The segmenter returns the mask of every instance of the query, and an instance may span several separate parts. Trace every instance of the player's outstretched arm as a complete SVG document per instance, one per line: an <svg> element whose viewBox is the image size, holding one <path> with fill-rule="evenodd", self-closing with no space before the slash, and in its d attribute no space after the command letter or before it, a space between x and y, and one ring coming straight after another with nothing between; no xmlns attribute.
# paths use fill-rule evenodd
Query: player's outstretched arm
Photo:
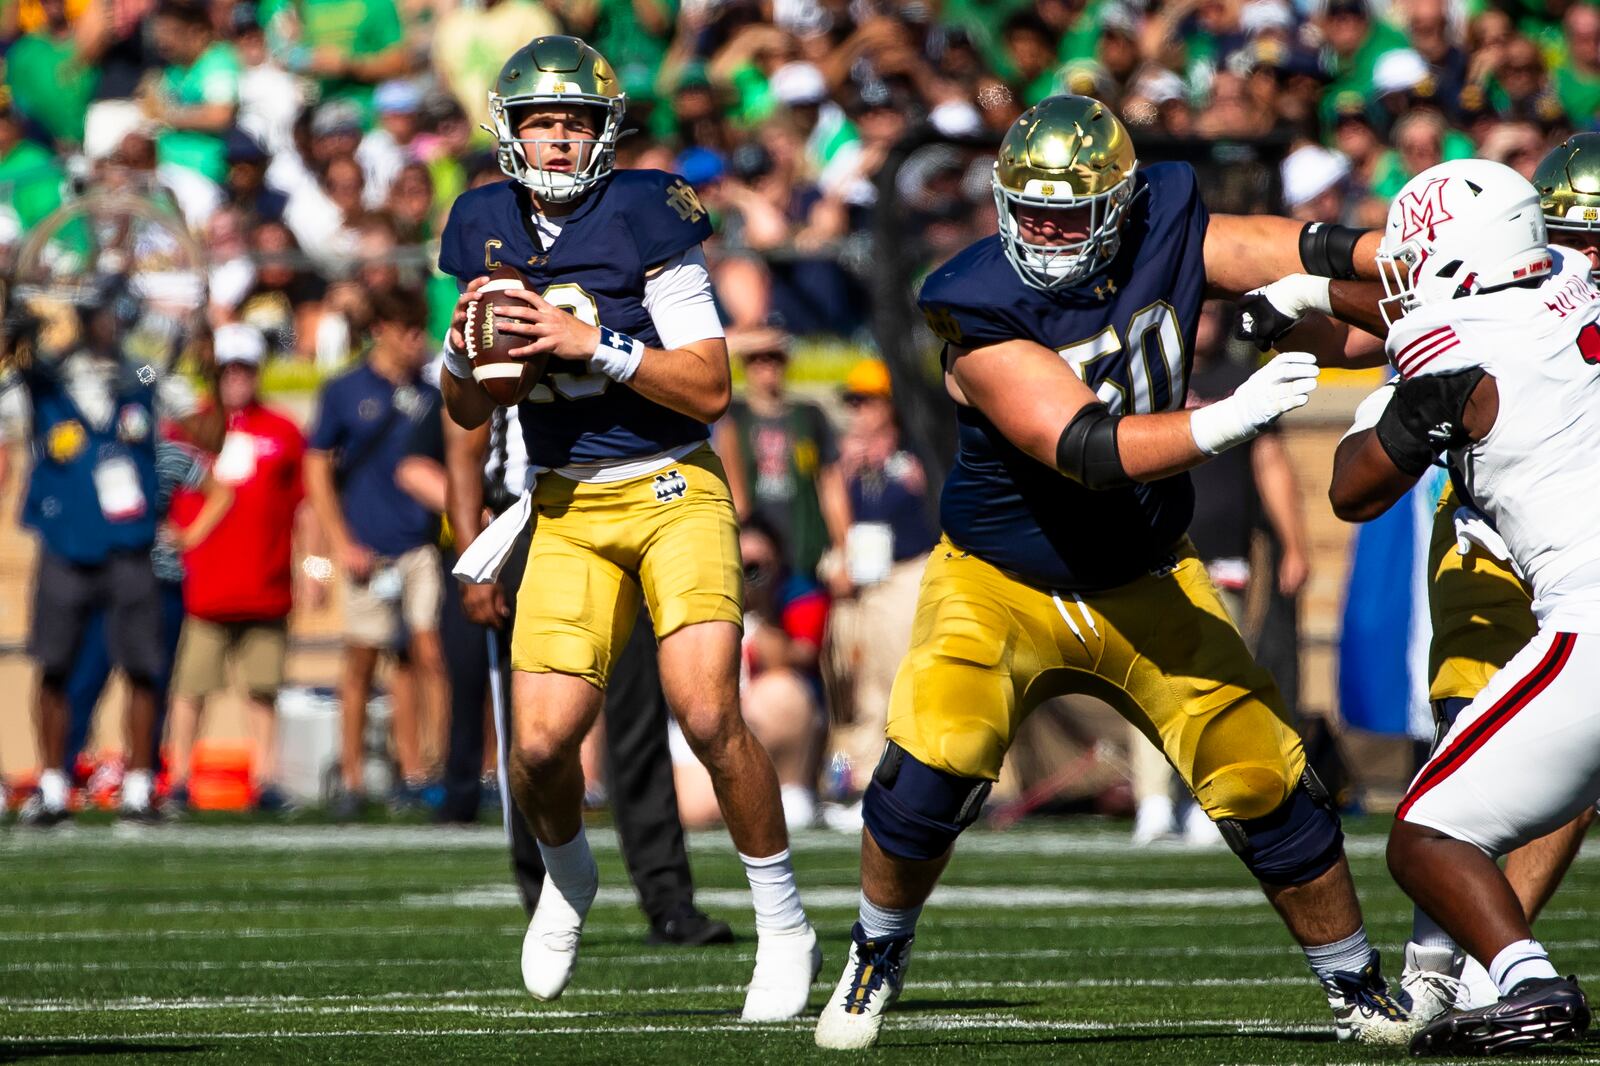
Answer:
<svg viewBox="0 0 1600 1066"><path fill-rule="evenodd" d="M1308 274L1291 274L1243 296L1239 302L1239 335L1264 351L1278 348L1313 351L1323 365L1341 365L1354 368L1383 365L1386 360L1381 338L1387 337L1388 326L1380 310L1382 287L1373 282L1336 280Z"/></svg>
<svg viewBox="0 0 1600 1066"><path fill-rule="evenodd" d="M1365 522L1380 516L1408 492L1441 453L1482 439L1492 428L1498 413L1498 393L1495 380L1478 367L1390 382L1368 397L1357 410L1355 423L1336 450L1329 499L1336 516L1348 522Z"/></svg>
<svg viewBox="0 0 1600 1066"><path fill-rule="evenodd" d="M1336 278L1378 280L1375 255L1381 236L1377 231L1361 232L1342 227L1319 226L1277 216L1212 215L1206 231L1203 254L1208 286L1213 295L1233 299L1291 274L1304 273Z"/></svg>
<svg viewBox="0 0 1600 1066"><path fill-rule="evenodd" d="M1286 411L1302 406L1315 386L1317 366L1307 353L1287 353L1260 370L1226 400L1198 410L1115 417L1056 353L1033 341L1017 340L970 350L951 348L950 372L965 401L979 408L1013 444L1035 459L1096 490L1165 478L1195 466L1221 451L1254 438Z"/></svg>

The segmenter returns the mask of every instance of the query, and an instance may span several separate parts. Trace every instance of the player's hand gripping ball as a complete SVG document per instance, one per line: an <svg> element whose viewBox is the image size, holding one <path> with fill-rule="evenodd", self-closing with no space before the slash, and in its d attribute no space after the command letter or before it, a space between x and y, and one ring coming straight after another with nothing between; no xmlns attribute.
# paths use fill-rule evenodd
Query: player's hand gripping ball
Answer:
<svg viewBox="0 0 1600 1066"><path fill-rule="evenodd" d="M506 308L528 306L524 299L509 295L512 291L526 289L528 284L516 268L501 266L493 271L488 282L477 290L475 299L468 304L462 333L466 344L465 351L472 364L474 378L497 404L508 406L523 402L544 374L549 355L535 355L513 358L511 352L526 345L528 338L500 328L503 322L512 320L497 313Z"/></svg>

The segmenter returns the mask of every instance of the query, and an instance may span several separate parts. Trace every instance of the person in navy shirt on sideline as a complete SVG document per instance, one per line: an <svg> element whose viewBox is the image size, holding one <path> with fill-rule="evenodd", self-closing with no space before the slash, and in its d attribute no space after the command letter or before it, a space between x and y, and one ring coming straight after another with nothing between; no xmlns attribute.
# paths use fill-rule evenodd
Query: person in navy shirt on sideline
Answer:
<svg viewBox="0 0 1600 1066"><path fill-rule="evenodd" d="M404 649L407 654L396 665L392 694L395 747L402 779L396 789L396 802L413 805L425 779L419 723L436 721L443 707L445 678L438 629L442 585L437 554L438 518L398 487L393 477L417 422L438 416L441 395L420 376L431 354L426 329L426 306L420 296L374 295L373 347L362 364L324 386L305 458L304 474L308 496L331 544L343 587L345 654L341 680L343 793L335 799L335 815L347 818L359 815L365 801L362 772L366 708L380 652Z"/></svg>

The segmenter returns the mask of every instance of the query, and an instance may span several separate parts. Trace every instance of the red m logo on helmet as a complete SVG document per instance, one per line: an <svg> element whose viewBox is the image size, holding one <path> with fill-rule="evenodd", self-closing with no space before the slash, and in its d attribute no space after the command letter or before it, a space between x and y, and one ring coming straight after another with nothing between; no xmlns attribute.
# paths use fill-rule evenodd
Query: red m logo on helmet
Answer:
<svg viewBox="0 0 1600 1066"><path fill-rule="evenodd" d="M1403 231L1401 238L1402 242L1426 231L1431 239L1434 226L1453 218L1444 205L1443 196L1444 188L1449 178L1432 179L1420 193L1413 191L1402 194L1399 201Z"/></svg>

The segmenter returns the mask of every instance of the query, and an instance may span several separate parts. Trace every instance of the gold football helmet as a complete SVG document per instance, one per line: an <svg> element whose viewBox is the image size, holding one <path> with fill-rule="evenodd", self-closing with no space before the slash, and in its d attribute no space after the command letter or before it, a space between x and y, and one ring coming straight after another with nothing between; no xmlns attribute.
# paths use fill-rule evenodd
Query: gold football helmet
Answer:
<svg viewBox="0 0 1600 1066"><path fill-rule="evenodd" d="M999 219L999 231L1005 253L1023 281L1036 289L1051 290L1080 282L1107 266L1120 247L1122 221L1133 198L1136 155L1127 130L1107 106L1090 97L1058 94L1045 99L1023 113L1004 136L993 171L992 186ZM1088 208L1088 232L1083 239L1059 245L1036 244L1023 240L1015 213L1017 205L1072 210Z"/></svg>
<svg viewBox="0 0 1600 1066"><path fill-rule="evenodd" d="M1545 156L1537 168L1532 179L1539 195L1539 202L1552 242L1563 243L1563 235L1584 235L1572 241L1585 246L1600 244L1600 133L1579 133L1568 138ZM1600 271L1591 271L1593 275L1600 279Z"/></svg>
<svg viewBox="0 0 1600 1066"><path fill-rule="evenodd" d="M498 163L505 174L527 186L539 198L556 203L574 200L611 173L625 109L625 96L613 68L600 53L577 37L550 35L535 38L512 55L502 69L488 98L492 125L483 127L498 139ZM595 139L528 139L517 136L520 112L534 106L592 106L602 118ZM564 143L578 146L577 165L572 172L545 170L540 157L546 145Z"/></svg>

